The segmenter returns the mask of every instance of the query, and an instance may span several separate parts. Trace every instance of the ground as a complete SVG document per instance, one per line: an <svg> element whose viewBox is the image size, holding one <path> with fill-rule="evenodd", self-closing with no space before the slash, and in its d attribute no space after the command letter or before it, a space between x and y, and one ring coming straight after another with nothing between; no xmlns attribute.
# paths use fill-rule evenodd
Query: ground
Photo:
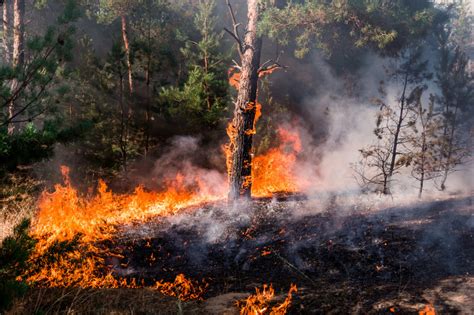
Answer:
<svg viewBox="0 0 474 315"><path fill-rule="evenodd" d="M184 303L185 314L236 314L235 301L244 298L254 292L254 288L271 283L282 299L293 282L298 286L289 314L388 314L393 313L416 314L427 306L433 306L439 314L472 314L474 310L474 219L473 196L455 197L443 200L396 202L374 199L361 201L360 197L326 195L309 197L299 196L260 199L230 208L224 202L191 208L175 216L122 226L115 238L98 244L109 252L105 258L107 266L117 276L140 279L149 285L160 279L171 280L181 272L191 279L206 280L208 287L203 301ZM47 313L66 312L168 314L176 314L176 300L147 289L34 289L18 305L15 311L42 310Z"/></svg>

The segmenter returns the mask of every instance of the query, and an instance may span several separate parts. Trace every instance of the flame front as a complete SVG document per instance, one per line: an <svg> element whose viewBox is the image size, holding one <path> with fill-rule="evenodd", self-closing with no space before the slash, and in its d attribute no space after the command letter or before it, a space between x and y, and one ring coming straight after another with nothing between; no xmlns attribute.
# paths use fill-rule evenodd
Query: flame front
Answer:
<svg viewBox="0 0 474 315"><path fill-rule="evenodd" d="M178 173L174 179L168 181L166 190L159 192L149 192L139 185L132 194L115 194L107 189L107 185L101 179L98 184L97 195L91 198L81 197L76 189L71 185L69 177L69 168L62 167L64 185L56 184L53 193L44 192L39 201L39 211L33 222L33 234L40 240L39 245L43 250L56 241L70 240L78 234L82 235L82 241L91 242L109 238L115 230L116 225L138 221L144 221L157 216L168 216L176 213L181 209L206 202L215 201L225 196L211 193L211 187L207 187L200 178L194 178L192 185L183 180L184 176Z"/></svg>

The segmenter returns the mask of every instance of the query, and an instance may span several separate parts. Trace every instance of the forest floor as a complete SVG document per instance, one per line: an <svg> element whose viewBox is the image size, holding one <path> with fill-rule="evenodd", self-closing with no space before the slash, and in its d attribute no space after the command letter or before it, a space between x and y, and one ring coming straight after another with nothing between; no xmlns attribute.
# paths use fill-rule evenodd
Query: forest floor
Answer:
<svg viewBox="0 0 474 315"><path fill-rule="evenodd" d="M229 209L226 204L212 204L191 209L175 216L153 220L147 223L122 226L115 239L102 242L99 246L114 254L104 257L114 275L139 279L150 284L159 279L172 280L179 272L194 280L204 280L209 284L203 301L184 303L184 314L238 314L235 300L244 299L264 284L272 284L282 300L292 283L298 285L289 314L415 314L431 305L439 314L472 314L474 310L474 196L453 197L447 200L410 202L396 207L369 202L362 205L348 197L342 203L340 197L308 198L301 196L291 196L277 199L261 199ZM26 313L30 310L41 310L46 313L155 314L176 314L176 300L149 289L122 289L36 288L17 304L14 313Z"/></svg>

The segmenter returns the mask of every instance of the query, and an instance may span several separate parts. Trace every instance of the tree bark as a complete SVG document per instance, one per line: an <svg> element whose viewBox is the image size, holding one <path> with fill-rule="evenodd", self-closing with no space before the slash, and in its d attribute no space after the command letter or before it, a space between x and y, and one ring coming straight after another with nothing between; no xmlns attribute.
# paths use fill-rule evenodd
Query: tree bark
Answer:
<svg viewBox="0 0 474 315"><path fill-rule="evenodd" d="M4 1L3 6L3 22L2 20L3 28L3 36L2 40L4 57L4 64L10 64L11 60L10 40L9 35L10 30L9 27L10 20L9 15L9 5L8 1Z"/></svg>
<svg viewBox="0 0 474 315"><path fill-rule="evenodd" d="M259 7L258 0L248 0L248 23L243 45L242 61L238 93L237 99L235 103L234 116L232 123L231 156L231 166L229 172L229 201L235 201L242 197L250 197L252 181L251 174L252 155L251 154L254 123L256 108L258 77L258 71L260 64L260 60L262 40L257 34L257 25L259 17Z"/></svg>
<svg viewBox="0 0 474 315"><path fill-rule="evenodd" d="M24 22L25 4L24 0L14 0L13 7L13 19L14 17L13 26L13 47L12 66L17 69L20 70L24 63ZM12 119L15 114L15 101L12 101L9 105L8 110L9 120L9 124L7 128L9 135L13 134L14 130L14 125ZM13 91L15 90L18 84L18 80L12 80L11 89Z"/></svg>
<svg viewBox="0 0 474 315"><path fill-rule="evenodd" d="M124 48L126 56L127 68L128 72L129 90L130 94L132 94L134 89L133 87L133 83L132 70L131 63L130 48L128 36L126 15L122 15L121 18L121 26L122 36L124 44Z"/></svg>

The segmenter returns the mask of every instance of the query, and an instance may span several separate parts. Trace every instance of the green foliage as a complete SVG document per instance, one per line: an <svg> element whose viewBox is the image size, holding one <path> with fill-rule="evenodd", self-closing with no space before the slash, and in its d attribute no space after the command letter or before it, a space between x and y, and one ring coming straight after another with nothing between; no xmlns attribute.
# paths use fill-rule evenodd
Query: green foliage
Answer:
<svg viewBox="0 0 474 315"><path fill-rule="evenodd" d="M295 51L296 56L303 57L314 46L322 50L329 56L335 53L340 53L339 48L345 45L346 51L355 50L368 46L384 54L395 54L408 43L414 39L425 35L432 25L434 18L438 12L429 0L412 1L348 0L332 1L308 0L307 1L289 2L285 8L272 7L266 10L259 30L283 44L289 44L293 37L297 47Z"/></svg>
<svg viewBox="0 0 474 315"><path fill-rule="evenodd" d="M80 13L74 1L68 0L63 11L58 18L56 25L48 27L43 36L35 35L29 38L26 43L26 52L29 57L25 64L14 67L5 64L0 70L0 94L2 98L0 105L0 127L13 123L29 122L43 115L49 111L54 111L54 104L61 96L62 90L56 91L52 88L67 76L63 62L72 60L73 36L75 29L71 24L78 19ZM11 103L15 104L13 117L9 117L6 111Z"/></svg>
<svg viewBox="0 0 474 315"><path fill-rule="evenodd" d="M30 220L24 219L19 225L15 227L13 235L5 238L0 246L0 312L8 309L15 298L20 296L25 293L27 289L27 285L22 281L17 279L24 271L29 257L35 245L36 241L28 235Z"/></svg>
<svg viewBox="0 0 474 315"><path fill-rule="evenodd" d="M186 121L187 125L198 130L216 127L223 117L228 104L228 87L225 64L226 58L218 49L223 36L223 32L217 33L215 30L216 18L214 17L215 1L211 0L199 1L194 21L194 26L199 33L199 40L186 39L185 46L181 51L186 61L189 70L187 80L182 87L171 87L163 88L160 94L162 102L167 109L168 114L175 119Z"/></svg>
<svg viewBox="0 0 474 315"><path fill-rule="evenodd" d="M42 129L38 129L33 123L29 123L19 132L12 135L8 135L6 129L0 129L0 170L14 169L18 165L23 165L33 163L49 157L53 154L54 145L59 142L66 143L75 140L84 134L88 128L87 121L80 121L73 125L65 128L60 120L48 120L44 122Z"/></svg>

